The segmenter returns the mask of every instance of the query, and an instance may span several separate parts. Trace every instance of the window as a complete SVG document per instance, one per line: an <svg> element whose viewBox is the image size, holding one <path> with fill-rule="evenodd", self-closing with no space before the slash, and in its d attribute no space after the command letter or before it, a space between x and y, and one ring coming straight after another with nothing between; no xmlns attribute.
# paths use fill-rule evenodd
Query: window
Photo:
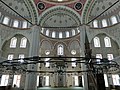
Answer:
<svg viewBox="0 0 120 90"><path fill-rule="evenodd" d="M100 59L102 59L102 54L96 54L96 58L101 58L96 60L98 62L100 62Z"/></svg>
<svg viewBox="0 0 120 90"><path fill-rule="evenodd" d="M72 67L76 67L76 62L72 62L71 65L72 63ZM72 58L71 61L76 61L76 58Z"/></svg>
<svg viewBox="0 0 120 90"><path fill-rule="evenodd" d="M49 30L47 30L46 33L47 36L49 36Z"/></svg>
<svg viewBox="0 0 120 90"><path fill-rule="evenodd" d="M13 87L15 85L18 87L20 87L20 83L21 75L14 75L13 83Z"/></svg>
<svg viewBox="0 0 120 90"><path fill-rule="evenodd" d="M114 16L111 17L112 24L116 24L117 22L117 18Z"/></svg>
<svg viewBox="0 0 120 90"><path fill-rule="evenodd" d="M66 35L66 37L69 37L69 32L67 30Z"/></svg>
<svg viewBox="0 0 120 90"><path fill-rule="evenodd" d="M13 27L18 27L19 23L16 19L13 24Z"/></svg>
<svg viewBox="0 0 120 90"><path fill-rule="evenodd" d="M95 37L94 40L94 47L100 47L100 39L97 37Z"/></svg>
<svg viewBox="0 0 120 90"><path fill-rule="evenodd" d="M94 27L98 27L98 21L96 20L94 20L93 25Z"/></svg>
<svg viewBox="0 0 120 90"><path fill-rule="evenodd" d="M51 63L47 62L45 63L45 67L49 67L51 65L49 64ZM48 61L51 59L49 58L45 58L45 61Z"/></svg>
<svg viewBox="0 0 120 90"><path fill-rule="evenodd" d="M44 31L44 28L42 28L41 33L45 32Z"/></svg>
<svg viewBox="0 0 120 90"><path fill-rule="evenodd" d="M19 58L24 58L24 54L19 54Z"/></svg>
<svg viewBox="0 0 120 90"><path fill-rule="evenodd" d="M1 82L0 86L7 86L8 85L9 75L2 75Z"/></svg>
<svg viewBox="0 0 120 90"><path fill-rule="evenodd" d="M119 85L120 87L120 79L119 75L115 74L117 75L112 75L113 83L115 85Z"/></svg>
<svg viewBox="0 0 120 90"><path fill-rule="evenodd" d="M73 28L72 33L73 37L75 34L75 30Z"/></svg>
<svg viewBox="0 0 120 90"><path fill-rule="evenodd" d="M45 86L49 86L49 76L44 76Z"/></svg>
<svg viewBox="0 0 120 90"><path fill-rule="evenodd" d="M27 28L27 23L28 22L24 21L22 27L23 28Z"/></svg>
<svg viewBox="0 0 120 90"><path fill-rule="evenodd" d="M16 48L17 40L16 36L15 38L14 36L11 40L10 44L10 48Z"/></svg>
<svg viewBox="0 0 120 90"><path fill-rule="evenodd" d="M63 55L64 54L63 45L59 44L61 45L58 45L58 48L57 53L59 55Z"/></svg>
<svg viewBox="0 0 120 90"><path fill-rule="evenodd" d="M73 76L73 82L75 86L79 86L78 76Z"/></svg>
<svg viewBox="0 0 120 90"><path fill-rule="evenodd" d="M4 24L8 25L9 21L9 18L8 17L4 17L3 24Z"/></svg>
<svg viewBox="0 0 120 90"><path fill-rule="evenodd" d="M8 56L8 60L12 60L14 56L13 54L9 54Z"/></svg>
<svg viewBox="0 0 120 90"><path fill-rule="evenodd" d="M52 37L55 38L55 32L52 32Z"/></svg>
<svg viewBox="0 0 120 90"><path fill-rule="evenodd" d="M39 86L39 74L37 77L37 86Z"/></svg>
<svg viewBox="0 0 120 90"><path fill-rule="evenodd" d="M112 60L113 58L113 54L107 54L107 56L108 60Z"/></svg>
<svg viewBox="0 0 120 90"><path fill-rule="evenodd" d="M26 48L27 43L27 39L24 37L21 39L20 48Z"/></svg>
<svg viewBox="0 0 120 90"><path fill-rule="evenodd" d="M104 39L105 47L111 47L111 42L109 37L105 37Z"/></svg>
<svg viewBox="0 0 120 90"><path fill-rule="evenodd" d="M59 38L60 38L64 37L62 36L62 32L59 33Z"/></svg>
<svg viewBox="0 0 120 90"><path fill-rule="evenodd" d="M102 26L105 27L107 26L107 22L104 18L102 21Z"/></svg>
<svg viewBox="0 0 120 90"><path fill-rule="evenodd" d="M107 87L109 87L108 81L107 74L104 74L104 79L106 88Z"/></svg>

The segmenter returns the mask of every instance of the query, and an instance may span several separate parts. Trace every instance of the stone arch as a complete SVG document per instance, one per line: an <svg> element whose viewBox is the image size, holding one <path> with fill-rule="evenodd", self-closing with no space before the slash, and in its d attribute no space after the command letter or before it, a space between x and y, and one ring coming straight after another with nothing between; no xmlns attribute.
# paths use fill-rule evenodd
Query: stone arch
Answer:
<svg viewBox="0 0 120 90"><path fill-rule="evenodd" d="M30 39L25 35L21 33L14 33L5 38L4 39L1 44L1 48L2 48L5 42L8 41L8 40L16 35L21 35L27 38L27 39L30 44Z"/></svg>
<svg viewBox="0 0 120 90"><path fill-rule="evenodd" d="M48 21L45 21L49 19L53 16L56 16L61 15L63 18L65 15L69 17L73 20L74 20L74 21L77 25L78 27L81 23L81 18L79 14L77 12L70 8L65 6L55 6L53 7L52 7L43 12L39 17L39 25L45 27L43 26L48 24L46 22Z"/></svg>

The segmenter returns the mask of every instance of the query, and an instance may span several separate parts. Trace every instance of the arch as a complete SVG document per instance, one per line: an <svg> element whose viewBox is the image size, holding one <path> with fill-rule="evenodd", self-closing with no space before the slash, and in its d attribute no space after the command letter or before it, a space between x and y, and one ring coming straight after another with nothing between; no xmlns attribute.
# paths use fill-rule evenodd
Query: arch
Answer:
<svg viewBox="0 0 120 90"><path fill-rule="evenodd" d="M78 53L82 52L81 51L80 44L79 40L72 40L69 44L68 49L70 53L73 49L74 50Z"/></svg>
<svg viewBox="0 0 120 90"><path fill-rule="evenodd" d="M27 38L28 42L30 42L29 36L26 35L22 33L18 32L16 33L14 33L3 39L5 40L2 41L1 48L2 48L5 42L16 35L21 35Z"/></svg>
<svg viewBox="0 0 120 90"><path fill-rule="evenodd" d="M80 13L78 13L72 9L68 7L64 6L56 6L52 7L44 11L39 17L39 25L43 26L43 25L46 21L47 19L56 14L61 14L64 15L62 14L67 15L74 19L77 25L80 25L81 23L81 18L79 14ZM61 12L60 13L60 11L61 11Z"/></svg>
<svg viewBox="0 0 120 90"><path fill-rule="evenodd" d="M44 50L42 51L47 50L52 50L52 45L53 47L52 43L51 43L47 40L43 40L42 42L41 40L40 48Z"/></svg>
<svg viewBox="0 0 120 90"><path fill-rule="evenodd" d="M92 42L93 38L98 35L103 34L109 37L114 41L117 43L118 47L119 48L120 48L120 44L119 41L117 41L115 37L111 35L106 32L101 31L101 33L99 33L99 32L91 36L94 36L90 38L90 42Z"/></svg>

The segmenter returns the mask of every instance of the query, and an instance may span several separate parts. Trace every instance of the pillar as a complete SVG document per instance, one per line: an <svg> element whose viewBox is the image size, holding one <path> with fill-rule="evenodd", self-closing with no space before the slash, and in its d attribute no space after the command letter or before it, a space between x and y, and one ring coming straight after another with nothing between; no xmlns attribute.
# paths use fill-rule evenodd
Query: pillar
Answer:
<svg viewBox="0 0 120 90"><path fill-rule="evenodd" d="M39 56L39 50L40 46L39 48L40 44L39 46L40 40L40 30L38 26L34 26L33 25L31 34L30 39L30 48L29 55L30 57ZM25 86L24 90L37 90L37 73L33 72L26 72L26 77ZM27 67L28 70L37 71L38 67L38 64L29 64Z"/></svg>
<svg viewBox="0 0 120 90"><path fill-rule="evenodd" d="M85 32L86 26L84 25L82 26L80 26L80 41L81 43L80 44L81 48L82 52L81 50L81 55L79 56L85 57ZM82 75L82 81L84 90L89 90L88 87L88 79L87 72L83 72ZM81 63L81 69L82 71L86 71L87 69L85 63Z"/></svg>

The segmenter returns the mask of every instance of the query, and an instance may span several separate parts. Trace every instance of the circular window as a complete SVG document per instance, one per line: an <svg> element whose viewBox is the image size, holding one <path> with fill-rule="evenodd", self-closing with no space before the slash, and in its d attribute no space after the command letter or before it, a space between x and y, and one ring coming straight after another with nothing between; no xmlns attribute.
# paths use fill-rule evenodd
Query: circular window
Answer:
<svg viewBox="0 0 120 90"><path fill-rule="evenodd" d="M47 49L45 52L46 55L49 55L50 53L49 49L48 51Z"/></svg>
<svg viewBox="0 0 120 90"><path fill-rule="evenodd" d="M77 10L81 10L82 8L82 4L80 2L75 4L75 9Z"/></svg>
<svg viewBox="0 0 120 90"><path fill-rule="evenodd" d="M72 50L71 53L73 55L77 54L76 53L76 50Z"/></svg>
<svg viewBox="0 0 120 90"><path fill-rule="evenodd" d="M41 3L38 3L37 7L39 7L37 8L41 10L45 9L45 4L40 2Z"/></svg>

